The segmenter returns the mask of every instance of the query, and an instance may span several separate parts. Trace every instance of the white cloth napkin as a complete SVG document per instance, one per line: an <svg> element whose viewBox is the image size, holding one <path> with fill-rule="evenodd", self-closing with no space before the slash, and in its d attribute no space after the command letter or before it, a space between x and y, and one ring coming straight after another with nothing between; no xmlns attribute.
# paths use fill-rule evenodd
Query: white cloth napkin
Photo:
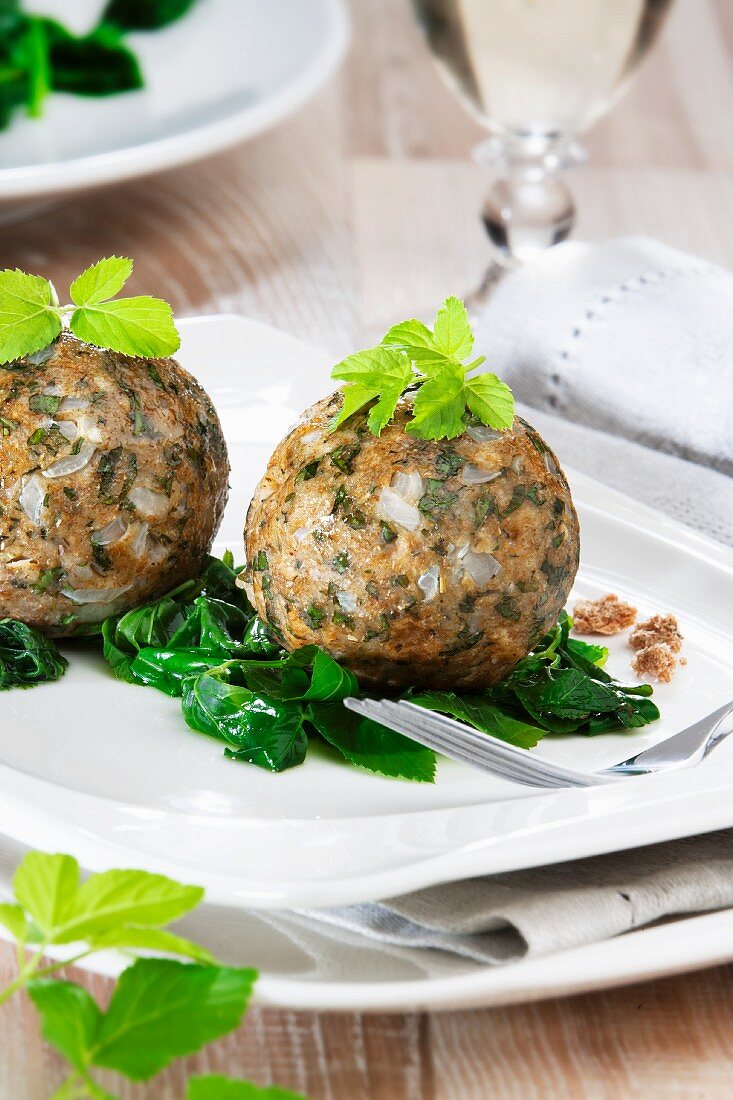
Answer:
<svg viewBox="0 0 733 1100"><path fill-rule="evenodd" d="M568 242L508 274L498 285L477 325L477 350L487 355L487 366L509 382L522 402L521 412L545 435L562 460L714 537L733 544L733 340L733 276L726 271L651 240L633 237L597 245ZM286 915L302 947L310 942L318 955L324 933L343 938L366 937L396 952L435 947L451 955L494 964L596 942L666 917L733 906L733 830L596 858L443 885L378 903Z"/></svg>
<svg viewBox="0 0 733 1100"><path fill-rule="evenodd" d="M526 404L732 474L733 466L733 276L721 268L646 238L626 238L600 244L564 243L500 281L480 320L477 346Z"/></svg>
<svg viewBox="0 0 733 1100"><path fill-rule="evenodd" d="M477 325L477 349L487 355L487 365L511 384L526 416L548 439L562 460L720 540L733 545L733 317L733 274L647 238L627 238L595 245L570 241L510 273L497 286Z"/></svg>

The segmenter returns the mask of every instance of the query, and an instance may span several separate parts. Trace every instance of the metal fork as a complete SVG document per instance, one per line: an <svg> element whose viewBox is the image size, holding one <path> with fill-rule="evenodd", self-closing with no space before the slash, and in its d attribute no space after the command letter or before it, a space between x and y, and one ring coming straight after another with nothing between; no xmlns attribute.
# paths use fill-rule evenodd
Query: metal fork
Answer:
<svg viewBox="0 0 733 1100"><path fill-rule="evenodd" d="M541 788L586 787L607 783L619 778L693 766L702 761L709 752L733 732L733 728L720 733L719 726L733 710L733 700L680 732L624 761L594 773L584 773L539 759L528 752L446 716L428 710L407 701L361 700L349 697L343 701L346 707L450 758L515 782Z"/></svg>

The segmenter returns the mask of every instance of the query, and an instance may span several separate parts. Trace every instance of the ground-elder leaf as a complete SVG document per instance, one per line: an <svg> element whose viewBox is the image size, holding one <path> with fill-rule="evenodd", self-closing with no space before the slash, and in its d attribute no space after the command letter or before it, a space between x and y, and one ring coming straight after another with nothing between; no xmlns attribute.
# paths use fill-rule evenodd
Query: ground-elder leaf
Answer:
<svg viewBox="0 0 733 1100"><path fill-rule="evenodd" d="M515 404L511 389L493 373L481 373L465 380L465 400L472 413L483 423L496 430L511 428L514 418Z"/></svg>
<svg viewBox="0 0 733 1100"><path fill-rule="evenodd" d="M413 374L409 359L401 352L390 348L378 347L353 354L336 365L332 371L332 377L346 382L342 407L332 426L333 431L361 408L378 398L377 404L370 411L369 426L374 434L379 434L392 417L399 397L412 380Z"/></svg>
<svg viewBox="0 0 733 1100"><path fill-rule="evenodd" d="M238 1027L246 1009L257 974L254 970L188 964L162 959L140 959L123 972L98 1030L92 1061L95 1065L117 1070L134 1080L146 1080L162 1070L175 1058L190 1054Z"/></svg>
<svg viewBox="0 0 733 1100"><path fill-rule="evenodd" d="M16 871L13 880L14 892L17 900L31 917L41 932L49 935L65 921L74 908L78 891L79 877L79 864L73 857L63 854L52 854L34 851L27 854Z"/></svg>
<svg viewBox="0 0 733 1100"><path fill-rule="evenodd" d="M465 425L464 421L465 409L464 380L462 368L458 365L447 368L439 374L427 380L417 392L414 403L414 417L407 425L407 431L411 434L423 439L437 440L444 438L455 438L463 433Z"/></svg>
<svg viewBox="0 0 733 1100"><path fill-rule="evenodd" d="M101 1011L92 996L78 984L49 978L32 979L28 984L28 991L41 1017L43 1037L60 1051L75 1069L83 1072L88 1067L92 1050L102 1017Z"/></svg>
<svg viewBox="0 0 733 1100"><path fill-rule="evenodd" d="M118 294L132 274L133 260L122 257L113 256L100 260L86 269L72 283L70 289L71 301L78 306L94 305L106 301Z"/></svg>
<svg viewBox="0 0 733 1100"><path fill-rule="evenodd" d="M431 750L417 744L404 736L347 709L341 703L333 704L311 703L308 709L308 717L322 737L340 751L348 761L358 766L387 776L422 782L433 782L435 773L435 755Z"/></svg>
<svg viewBox="0 0 733 1100"><path fill-rule="evenodd" d="M79 889L73 906L66 914L61 933L56 938L56 942L71 942L127 924L161 926L179 918L197 906L203 900L204 892L200 887L181 884L165 876L137 870L114 869L109 871L91 875Z"/></svg>
<svg viewBox="0 0 733 1100"><path fill-rule="evenodd" d="M461 695L448 691L418 692L408 697L410 702L430 710L449 715L482 731L516 746L529 749L535 746L545 735L545 730L512 717L479 695Z"/></svg>
<svg viewBox="0 0 733 1100"><path fill-rule="evenodd" d="M465 305L459 298L452 296L445 300L438 311L434 325L434 341L438 349L446 355L461 361L467 358L473 350L474 339Z"/></svg>
<svg viewBox="0 0 733 1100"><path fill-rule="evenodd" d="M137 951L152 951L181 956L203 963L212 964L216 962L215 957L205 948L166 929L127 926L113 928L105 932L89 935L87 942L96 950L104 950L111 949Z"/></svg>
<svg viewBox="0 0 733 1100"><path fill-rule="evenodd" d="M78 338L91 344L132 356L157 358L171 356L180 347L180 339L175 326L170 305L162 300L147 296L140 296L114 300L77 308L71 316L70 329Z"/></svg>
<svg viewBox="0 0 733 1100"><path fill-rule="evenodd" d="M38 351L51 343L60 334L62 326L52 285L46 279L19 271L6 269L0 272L0 364L7 363Z"/></svg>
<svg viewBox="0 0 733 1100"><path fill-rule="evenodd" d="M28 930L28 923L24 910L20 905L16 905L9 903L0 904L0 923L13 937L17 941L21 943L25 942Z"/></svg>

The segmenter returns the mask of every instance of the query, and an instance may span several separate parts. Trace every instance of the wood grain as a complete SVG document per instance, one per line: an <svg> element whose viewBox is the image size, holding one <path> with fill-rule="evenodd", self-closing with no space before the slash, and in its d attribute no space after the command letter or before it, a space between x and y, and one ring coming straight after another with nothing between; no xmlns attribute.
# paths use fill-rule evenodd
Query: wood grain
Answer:
<svg viewBox="0 0 733 1100"><path fill-rule="evenodd" d="M356 42L341 74L298 115L255 141L212 160L147 180L74 198L26 223L1 230L1 264L44 272L63 288L86 263L108 252L136 257L135 289L168 296L179 314L234 310L277 325L339 354L378 333L398 316L427 313L447 291L475 287L490 257L477 213L489 179L468 157L482 133L445 87L427 57L405 0L351 0ZM688 976L558 1001L470 1013L385 1016L327 1015L253 1009L240 1031L144 1087L106 1083L125 1099L182 1100L188 1074L213 1070L299 1090L316 1100L646 1100L728 1100L733 1074L733 967L724 967ZM592 238L640 231L733 265L733 4L728 0L680 0L661 41L629 93L587 138L590 166L575 173L574 186L580 212L579 234ZM20 996L0 1011L0 1100L45 1100L65 1076L61 1059L40 1040L34 1009ZM109 982L70 972L102 1000L109 996ZM13 953L0 948L0 983L5 984L14 969Z"/></svg>

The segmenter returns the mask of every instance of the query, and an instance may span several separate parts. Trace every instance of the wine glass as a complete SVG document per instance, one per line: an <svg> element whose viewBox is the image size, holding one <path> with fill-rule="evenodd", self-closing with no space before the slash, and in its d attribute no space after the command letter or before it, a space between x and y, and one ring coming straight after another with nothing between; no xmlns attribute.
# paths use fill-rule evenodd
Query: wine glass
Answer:
<svg viewBox="0 0 733 1100"><path fill-rule="evenodd" d="M478 162L492 165L497 175L482 211L485 227L504 265L524 259L567 238L573 226L576 207L561 171L584 156L576 139L613 104L656 39L673 0L412 0L418 19L443 76L491 136L474 152ZM490 272L486 279L492 283L497 275Z"/></svg>

